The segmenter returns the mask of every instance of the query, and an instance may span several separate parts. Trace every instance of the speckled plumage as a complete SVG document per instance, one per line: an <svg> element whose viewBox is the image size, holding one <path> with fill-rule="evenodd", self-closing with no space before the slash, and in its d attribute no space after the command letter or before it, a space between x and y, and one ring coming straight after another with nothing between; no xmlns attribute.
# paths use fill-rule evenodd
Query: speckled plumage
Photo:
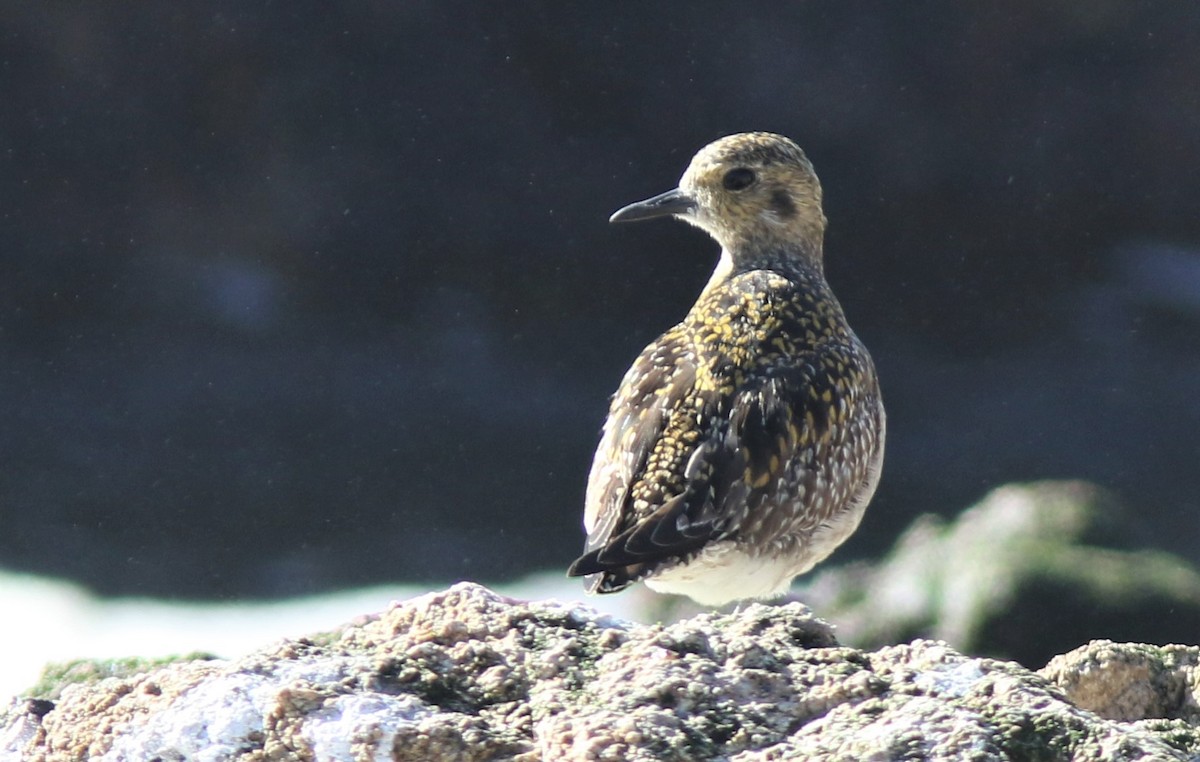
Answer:
<svg viewBox="0 0 1200 762"><path fill-rule="evenodd" d="M709 605L784 593L794 578L825 558L855 530L878 481L885 440L885 418L873 361L848 324L823 275L822 242L825 224L819 183L804 153L789 139L769 133L747 133L722 138L699 151L675 190L617 211L614 222L673 214L708 231L722 246L721 262L685 319L646 348L630 368L613 399L589 479L585 506L586 548L568 574L587 577L588 592L616 592L639 580L660 591L684 594Z"/></svg>

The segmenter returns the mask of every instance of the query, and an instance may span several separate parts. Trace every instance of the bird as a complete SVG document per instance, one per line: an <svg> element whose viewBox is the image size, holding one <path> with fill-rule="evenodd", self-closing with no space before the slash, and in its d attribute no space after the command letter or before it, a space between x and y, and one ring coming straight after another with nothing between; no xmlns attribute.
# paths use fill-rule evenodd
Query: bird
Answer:
<svg viewBox="0 0 1200 762"><path fill-rule="evenodd" d="M630 367L612 399L587 481L584 511L585 550L568 568L568 576L584 578L587 593L615 593L640 581L656 592L684 595L707 607L786 594L795 578L826 558L856 530L880 480L887 421L873 359L850 326L823 273L823 242L826 225L820 182L805 152L789 138L765 131L724 136L701 149L692 159L676 188L617 210L610 223L674 216L706 231L720 245L719 263L685 318L645 348Z"/></svg>

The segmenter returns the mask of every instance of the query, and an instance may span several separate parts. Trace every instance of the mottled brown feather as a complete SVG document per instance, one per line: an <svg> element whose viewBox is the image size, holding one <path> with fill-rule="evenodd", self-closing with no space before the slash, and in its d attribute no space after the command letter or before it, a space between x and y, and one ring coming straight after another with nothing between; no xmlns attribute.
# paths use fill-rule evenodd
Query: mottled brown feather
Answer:
<svg viewBox="0 0 1200 762"><path fill-rule="evenodd" d="M612 402L589 481L585 519L589 531L584 554L570 567L569 574L587 577L589 592L613 592L688 562L714 543L731 543L748 553L803 554L808 539L848 510L860 510L874 488L883 441L883 415L873 363L849 326L822 273L820 235L824 228L819 185L800 149L780 136L754 133L718 141L696 157L680 185L698 199L695 221L723 243L723 263L684 320L645 349L627 373ZM723 193L717 185L728 166L752 166L762 176L760 195Z"/></svg>

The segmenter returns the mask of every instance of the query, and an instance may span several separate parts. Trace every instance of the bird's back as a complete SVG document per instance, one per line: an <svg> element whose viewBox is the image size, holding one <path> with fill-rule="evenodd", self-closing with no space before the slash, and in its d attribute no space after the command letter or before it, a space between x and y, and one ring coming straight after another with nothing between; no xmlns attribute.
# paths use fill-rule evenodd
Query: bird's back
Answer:
<svg viewBox="0 0 1200 762"><path fill-rule="evenodd" d="M800 558L824 524L837 524L839 514L854 508L855 486L865 484L881 444L871 434L883 420L874 368L818 269L793 264L715 278L683 321L646 348L631 368L614 398L589 479L586 506L587 548L574 571L589 574L590 590L608 593L687 562L709 547L731 543Z"/></svg>
<svg viewBox="0 0 1200 762"><path fill-rule="evenodd" d="M642 352L614 397L590 476L585 509L586 548L567 573L588 578L589 591L612 593L641 578L654 590L685 594L706 605L782 594L795 576L824 558L856 528L878 479L883 454L884 414L872 361L849 327L822 274L824 219L821 185L807 157L791 139L773 133L757 132L726 136L704 147L693 157L676 188L622 208L609 219L618 222L674 216L707 231L721 246L721 261L688 317Z"/></svg>

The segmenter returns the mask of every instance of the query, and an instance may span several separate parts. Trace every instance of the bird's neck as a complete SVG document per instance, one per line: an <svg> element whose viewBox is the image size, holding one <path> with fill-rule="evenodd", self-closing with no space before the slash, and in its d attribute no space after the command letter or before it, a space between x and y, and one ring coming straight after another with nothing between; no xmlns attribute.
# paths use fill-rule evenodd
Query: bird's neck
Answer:
<svg viewBox="0 0 1200 762"><path fill-rule="evenodd" d="M761 270L769 270L790 278L797 277L806 280L813 278L824 279L823 268L822 248L819 241L814 244L800 245L793 244L776 247L754 247L753 249L722 247L720 259L703 291L709 291L740 274Z"/></svg>

